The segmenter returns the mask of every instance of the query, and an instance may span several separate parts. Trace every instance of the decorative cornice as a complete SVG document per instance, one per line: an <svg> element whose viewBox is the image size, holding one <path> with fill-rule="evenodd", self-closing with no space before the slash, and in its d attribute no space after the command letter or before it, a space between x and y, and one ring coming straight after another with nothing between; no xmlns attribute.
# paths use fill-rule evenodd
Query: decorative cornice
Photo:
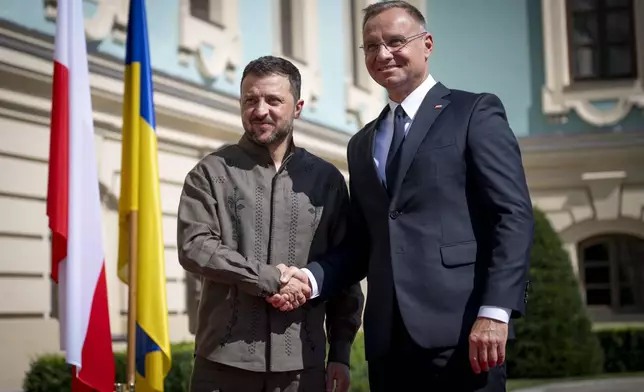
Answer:
<svg viewBox="0 0 644 392"><path fill-rule="evenodd" d="M565 134L543 135L518 138L522 153L535 153L584 150L597 149L611 149L641 146L639 147L644 147L644 126L641 131L616 133L617 132L600 132L573 134Z"/></svg>
<svg viewBox="0 0 644 392"><path fill-rule="evenodd" d="M213 128L230 135L227 140L234 140L243 131L239 119L238 98L207 90L200 86L155 71L153 75L154 90L157 96L156 109L160 115L180 121L185 125L194 124L181 130L189 140L190 135L212 137ZM22 74L35 81L51 83L53 44L52 37L40 34L30 34L23 29L5 21L0 23L0 59L0 67L8 74ZM296 139L300 145L332 162L341 168L346 166L346 148L350 135L340 130L324 126L299 118L295 123ZM89 64L93 94L116 103L120 102L122 95L123 66L115 59L95 54L89 54Z"/></svg>
<svg viewBox="0 0 644 392"><path fill-rule="evenodd" d="M318 40L319 36L318 19L318 2L323 0L294 1L290 3L292 7L291 13L294 24L291 31L293 46L302 49L301 58L297 59L288 57L284 52L282 47L281 10L282 2L278 0L272 0L272 9L273 37L273 46L272 51L274 55L286 58L297 66L301 74L302 83L301 90L301 96L307 103L307 107L313 110L317 109L317 103L323 93L322 75L320 69L318 50L319 45Z"/></svg>
<svg viewBox="0 0 644 392"><path fill-rule="evenodd" d="M106 39L110 34L118 43L125 43L129 1L127 0L94 0L93 2L96 6L96 12L89 18L85 18L85 31L89 41L98 41ZM43 3L46 20L55 21L57 14L57 0L45 0Z"/></svg>
<svg viewBox="0 0 644 392"><path fill-rule="evenodd" d="M616 124L625 118L634 107L644 108L644 18L644 2L638 1L634 2L635 31L638 75L638 79L622 82L608 82L604 81L581 83L572 83L569 68L568 32L566 16L566 2L561 0L542 0L545 83L542 89L542 102L544 114L556 117L564 117L573 109L582 120L597 126L604 126ZM592 103L597 101L613 101L614 105L609 109L600 109Z"/></svg>
<svg viewBox="0 0 644 392"><path fill-rule="evenodd" d="M190 58L195 57L197 67L202 76L208 79L214 79L224 76L228 82L233 82L241 64L242 52L239 25L239 7L238 0L229 0L220 2L223 19L225 23L220 25L202 20L191 15L189 0L180 0L179 24L180 22L179 35L180 42L179 51L180 62L184 65L190 64Z"/></svg>

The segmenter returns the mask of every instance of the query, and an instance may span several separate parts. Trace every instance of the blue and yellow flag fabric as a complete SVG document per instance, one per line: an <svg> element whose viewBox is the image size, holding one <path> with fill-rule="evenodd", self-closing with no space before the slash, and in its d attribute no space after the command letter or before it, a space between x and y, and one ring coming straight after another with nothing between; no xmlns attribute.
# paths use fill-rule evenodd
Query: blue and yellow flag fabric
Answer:
<svg viewBox="0 0 644 392"><path fill-rule="evenodd" d="M119 210L119 247L118 276L125 284L129 284L128 272L130 231L129 218L132 214L137 218L136 232L132 238L136 238L137 259L136 354L136 392L163 391L164 380L171 366L163 237L157 150L157 140L153 98L152 75L148 39L145 5L145 0L130 0L125 66L122 144L122 165Z"/></svg>

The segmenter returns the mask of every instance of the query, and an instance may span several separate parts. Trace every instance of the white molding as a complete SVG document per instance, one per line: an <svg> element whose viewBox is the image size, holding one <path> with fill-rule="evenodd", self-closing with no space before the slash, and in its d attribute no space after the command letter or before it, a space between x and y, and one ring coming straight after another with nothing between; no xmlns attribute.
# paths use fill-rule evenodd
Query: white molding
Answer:
<svg viewBox="0 0 644 392"><path fill-rule="evenodd" d="M215 79L224 76L228 82L234 82L236 73L240 67L242 55L239 19L239 0L231 0L221 1L222 13L225 23L221 25L204 21L192 16L190 12L190 0L180 0L179 23L179 51L181 65L189 66L191 58L195 58L195 63L202 76ZM207 54L212 50L214 55Z"/></svg>
<svg viewBox="0 0 644 392"><path fill-rule="evenodd" d="M85 30L88 41L98 41L103 40L111 35L114 40L122 44L125 43L127 23L128 19L129 4L128 0L86 0L95 4L97 8L95 14L90 18L85 18L84 23ZM56 21L57 13L57 4L50 1L43 2L46 20Z"/></svg>
<svg viewBox="0 0 644 392"><path fill-rule="evenodd" d="M345 90L347 113L347 122L354 120L360 129L368 122L376 118L386 103L384 90L370 76L363 61L362 60L357 68L358 76L358 80L355 80L353 73L353 63L354 53L356 59L362 59L364 56L362 51L359 47L362 40L362 14L361 10L368 5L376 2L377 0L355 0L356 9L354 13L355 19L351 21L351 2L347 2L345 9L344 25L347 30L347 35L345 53L347 57L346 65ZM351 39L350 29L354 29L355 35L358 39L358 42L352 42Z"/></svg>
<svg viewBox="0 0 644 392"><path fill-rule="evenodd" d="M542 89L542 102L544 115L564 116L573 110L585 121L598 126L614 125L627 116L633 107L644 108L644 17L644 1L634 1L635 28L637 55L638 79L630 81L610 83L605 81L584 83L571 83L568 49L566 10L566 0L541 0L543 21L545 84ZM593 105L592 101L610 101L615 100L615 104L611 109L603 110Z"/></svg>
<svg viewBox="0 0 644 392"><path fill-rule="evenodd" d="M601 221L589 220L572 225L562 230L559 234L563 242L571 244L576 244L584 240L592 237L609 233L616 233L634 236L640 238L644 238L644 222L639 219L634 219L626 217L620 217L620 218L608 221Z"/></svg>
<svg viewBox="0 0 644 392"><path fill-rule="evenodd" d="M235 109L230 111L213 108L211 104L189 100L155 90L155 109L157 116L157 132L161 140L206 151L219 146L220 141L235 142L243 131L239 114ZM50 60L37 57L29 54L0 46L0 58L5 59L4 64L0 63L0 79L7 81L0 90L0 101L31 108L41 113L49 113L51 106L49 93L53 69ZM333 163L341 170L346 170L346 148L350 135L299 119L295 121L295 139L299 145ZM122 104L123 84L122 80L91 72L90 79L95 115L94 119L116 130L120 130L121 124L120 109ZM232 108L238 108L238 100L155 74L152 79L156 88L165 87L180 90L183 95L189 95L204 101L216 102ZM24 41L32 45L52 50L53 44L0 28L0 34ZM118 64L89 54L89 63L119 71L122 67ZM111 109L104 111L100 109L101 104Z"/></svg>
<svg viewBox="0 0 644 392"><path fill-rule="evenodd" d="M294 41L303 40L300 46L304 51L302 61L285 56L282 49L280 0L273 0L273 6L272 28L273 36L273 55L280 56L286 58L298 67L302 77L301 97L305 102L305 106L315 110L317 102L323 92L318 50L319 46L318 9L318 0L296 0L292 2L294 7L293 18L298 23L292 31Z"/></svg>

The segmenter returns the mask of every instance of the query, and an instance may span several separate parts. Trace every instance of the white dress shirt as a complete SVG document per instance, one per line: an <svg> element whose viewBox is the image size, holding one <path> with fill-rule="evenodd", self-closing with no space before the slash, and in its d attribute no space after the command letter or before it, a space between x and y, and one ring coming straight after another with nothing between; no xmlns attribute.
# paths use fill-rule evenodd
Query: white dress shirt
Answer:
<svg viewBox="0 0 644 392"><path fill-rule="evenodd" d="M393 123L395 110L399 104L389 99L388 105L390 109L380 125L375 136L373 157L380 178L386 185L386 166L387 158L391 142L393 138ZM419 86L400 103L407 115L404 130L405 137L406 137L411 124L422 102L429 91L436 83L432 76L428 75L424 82Z"/></svg>
<svg viewBox="0 0 644 392"><path fill-rule="evenodd" d="M393 101L390 98L388 104L390 109L384 119L379 126L375 138L373 156L374 162L377 168L378 174L383 183L386 184L386 170L385 170L389 149L393 136L393 123L394 111L399 104ZM420 85L400 103L402 106L407 116L404 130L406 135L426 95L436 82L432 76L428 75L424 82ZM510 309L487 306L482 306L479 311L479 317L485 317L501 321L507 323L510 318ZM309 278L312 290L312 294L311 298L316 298L319 294L318 286L313 275L307 268L302 268Z"/></svg>

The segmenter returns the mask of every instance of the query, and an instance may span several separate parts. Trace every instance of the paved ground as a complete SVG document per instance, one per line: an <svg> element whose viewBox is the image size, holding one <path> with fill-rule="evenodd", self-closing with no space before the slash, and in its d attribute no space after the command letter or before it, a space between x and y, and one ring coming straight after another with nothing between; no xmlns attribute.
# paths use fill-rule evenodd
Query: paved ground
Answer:
<svg viewBox="0 0 644 392"><path fill-rule="evenodd" d="M516 392L640 392L644 391L644 377L631 377L633 378L613 379L605 379L548 384L541 386L516 390Z"/></svg>

